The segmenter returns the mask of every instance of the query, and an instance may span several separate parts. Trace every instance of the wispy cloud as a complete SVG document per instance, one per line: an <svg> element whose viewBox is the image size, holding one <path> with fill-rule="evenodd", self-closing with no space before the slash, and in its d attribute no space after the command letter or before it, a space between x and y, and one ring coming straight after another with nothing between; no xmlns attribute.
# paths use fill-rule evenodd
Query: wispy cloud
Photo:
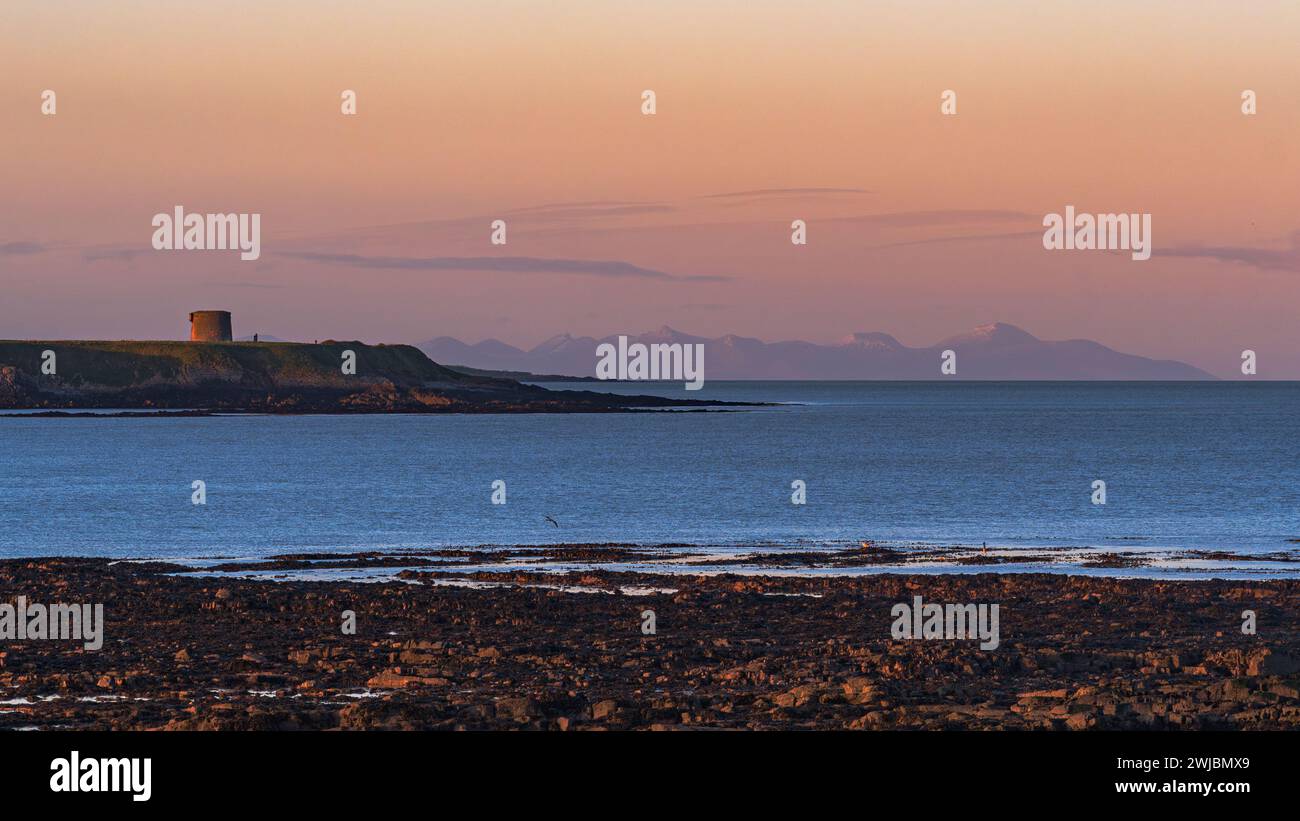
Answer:
<svg viewBox="0 0 1300 821"><path fill-rule="evenodd" d="M1034 231L1012 232L989 234L950 236L903 241L870 246L867 250L874 250L910 246L1001 240L1022 239L1032 237L1041 237L1042 231L1032 230Z"/></svg>
<svg viewBox="0 0 1300 821"><path fill-rule="evenodd" d="M720 282L730 280L725 276L696 276L676 275L615 260L585 260L529 257L436 257L422 258L303 252L281 252L281 256L312 262L371 269L445 271L477 271L540 274L576 274L615 278L637 278L697 282Z"/></svg>
<svg viewBox="0 0 1300 821"><path fill-rule="evenodd" d="M265 289L282 289L286 286L280 284L242 281L232 281L211 280L198 283L203 286L216 287L242 288Z"/></svg>
<svg viewBox="0 0 1300 821"><path fill-rule="evenodd" d="M115 249L94 249L83 252L83 259L88 262L109 261L131 261L142 252L136 249L117 248Z"/></svg>
<svg viewBox="0 0 1300 821"><path fill-rule="evenodd" d="M50 250L47 246L36 242L10 242L0 244L0 255L26 255L43 253Z"/></svg>
<svg viewBox="0 0 1300 821"><path fill-rule="evenodd" d="M674 206L658 202L620 201L581 201L575 202L545 204L510 210L509 214L551 218L592 218L630 216L659 213L671 213L679 210Z"/></svg>
<svg viewBox="0 0 1300 821"><path fill-rule="evenodd" d="M774 197L831 194L865 194L874 193L868 189L835 187L796 187L794 188L771 188L701 195L700 198L707 199Z"/></svg>
<svg viewBox="0 0 1300 821"><path fill-rule="evenodd" d="M1291 249L1274 249L1244 246L1181 246L1168 249L1156 249L1155 254L1159 256L1212 259L1245 264L1260 270L1271 270L1300 272L1300 231L1291 233Z"/></svg>
<svg viewBox="0 0 1300 821"><path fill-rule="evenodd" d="M582 208L578 207L563 209L552 209L527 212L527 217L531 219L593 219L614 217L637 216L649 214L672 213L678 211L676 207L665 205L642 205L638 206L624 206L601 208ZM525 216L525 212L513 212L521 217Z"/></svg>
<svg viewBox="0 0 1300 821"><path fill-rule="evenodd" d="M1005 210L979 209L950 209L925 211L897 212L827 218L819 221L850 222L863 224L896 227L918 227L970 223L1039 221L1041 217L1024 212Z"/></svg>

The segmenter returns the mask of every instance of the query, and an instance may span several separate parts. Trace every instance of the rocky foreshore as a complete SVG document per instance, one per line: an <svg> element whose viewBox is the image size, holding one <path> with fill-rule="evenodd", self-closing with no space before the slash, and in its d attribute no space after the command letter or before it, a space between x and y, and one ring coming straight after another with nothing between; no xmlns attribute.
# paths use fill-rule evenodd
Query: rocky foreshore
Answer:
<svg viewBox="0 0 1300 821"><path fill-rule="evenodd" d="M435 574L417 567L380 583L273 581L189 576L177 565L85 559L11 559L0 562L0 603L103 603L103 648L89 651L77 640L0 638L0 728L298 730L349 729L1197 729L1292 729L1300 726L1300 582L1156 581L1039 574L903 575L804 578L721 575L655 575L597 570L578 574L497 573ZM1000 643L982 651L977 640L893 639L891 608L921 595L927 603L999 604ZM1243 634L1243 611L1256 613L1257 634ZM645 610L654 612L655 634L644 634ZM346 611L355 613L355 634L345 633Z"/></svg>

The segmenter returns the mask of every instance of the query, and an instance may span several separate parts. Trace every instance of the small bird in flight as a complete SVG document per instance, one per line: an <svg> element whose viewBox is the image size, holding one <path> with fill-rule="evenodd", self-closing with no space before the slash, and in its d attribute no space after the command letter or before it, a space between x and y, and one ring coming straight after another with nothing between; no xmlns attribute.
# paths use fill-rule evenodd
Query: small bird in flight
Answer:
<svg viewBox="0 0 1300 821"><path fill-rule="evenodd" d="M543 518L552 524L557 528L559 527L558 523L555 519L548 515Z"/></svg>

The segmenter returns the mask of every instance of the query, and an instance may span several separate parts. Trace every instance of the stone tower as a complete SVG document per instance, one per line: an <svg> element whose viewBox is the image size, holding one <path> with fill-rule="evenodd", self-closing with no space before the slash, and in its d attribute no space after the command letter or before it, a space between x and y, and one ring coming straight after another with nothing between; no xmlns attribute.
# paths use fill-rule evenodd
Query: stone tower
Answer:
<svg viewBox="0 0 1300 821"><path fill-rule="evenodd" d="M233 340L231 317L231 313L227 311L206 310L190 312L190 342L228 342Z"/></svg>

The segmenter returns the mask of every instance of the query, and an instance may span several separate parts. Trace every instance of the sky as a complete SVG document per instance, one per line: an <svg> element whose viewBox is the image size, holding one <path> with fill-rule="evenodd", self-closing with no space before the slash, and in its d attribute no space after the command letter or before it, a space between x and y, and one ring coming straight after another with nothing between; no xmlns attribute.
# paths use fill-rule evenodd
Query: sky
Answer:
<svg viewBox="0 0 1300 821"><path fill-rule="evenodd" d="M1245 347L1258 352L1260 377L1300 379L1300 3L1257 0L1246 7L1224 2L838 2L557 0L553 2L306 2L37 2L5 0L0 18L0 338L186 338L189 310L231 309L237 334L412 343L443 335L530 347L555 334L634 334L668 324L688 333L831 342L854 332L881 331L920 346L992 321L1010 322L1044 339L1091 338L1122 351L1183 361L1231 376ZM1044 250L1042 218L1069 205L1084 213L1151 213L1153 256L1145 262L1119 252ZM236 252L154 250L152 218L179 205L188 212L261 214L261 258L242 262ZM792 221L806 221L807 245L791 244ZM340 113L342 91L356 91L357 114ZM506 221L506 245L491 244L492 221ZM956 115L940 112L943 91L956 91ZM1242 91L1255 91L1258 113L1242 114ZM56 92L56 114L42 114L42 91ZM655 91L656 113L642 114L642 91Z"/></svg>

